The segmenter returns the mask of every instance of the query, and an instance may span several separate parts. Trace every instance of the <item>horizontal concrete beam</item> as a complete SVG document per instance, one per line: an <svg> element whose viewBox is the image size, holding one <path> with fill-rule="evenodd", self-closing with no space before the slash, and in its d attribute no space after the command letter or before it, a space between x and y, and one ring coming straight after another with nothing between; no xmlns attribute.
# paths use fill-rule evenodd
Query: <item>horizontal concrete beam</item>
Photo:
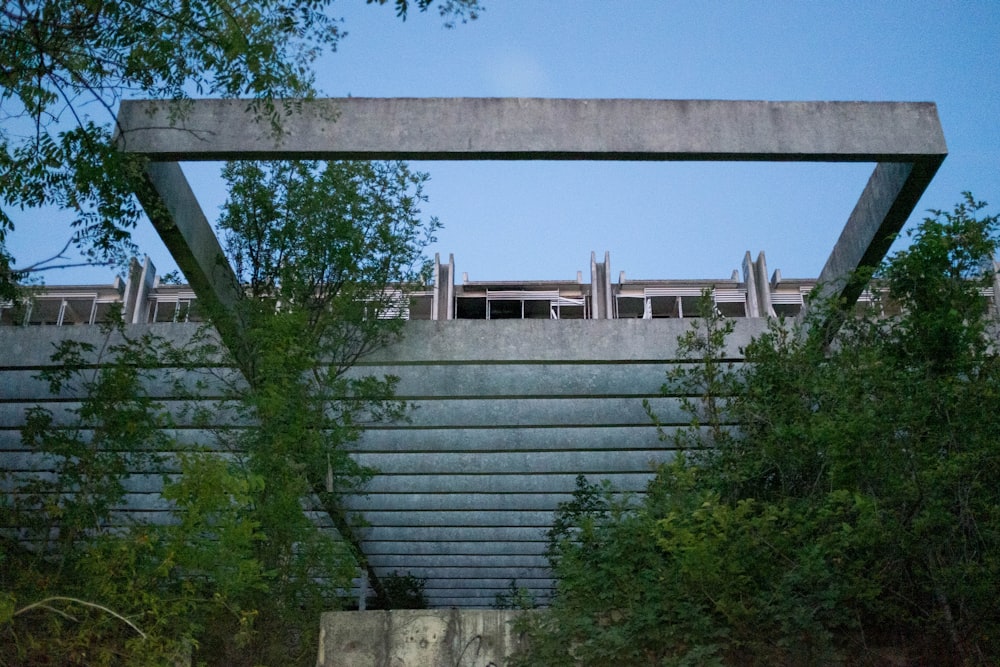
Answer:
<svg viewBox="0 0 1000 667"><path fill-rule="evenodd" d="M643 398L631 397L627 398L544 398L536 399L494 398L416 401L407 425L413 427L468 427L543 426L556 425L567 426L617 426L650 425L652 421L643 406ZM679 398L653 397L646 399L664 424L688 424L692 416L683 409ZM479 436L489 438L489 433Z"/></svg>
<svg viewBox="0 0 1000 667"><path fill-rule="evenodd" d="M451 541L482 542L547 542L547 528L533 527L471 527L461 528L449 526L400 527L382 526L378 527L366 526L357 528L356 533L364 543L389 541L400 542L417 541L422 542Z"/></svg>
<svg viewBox="0 0 1000 667"><path fill-rule="evenodd" d="M493 609L493 606L496 601L496 597L479 595L473 598L447 597L429 597L429 604L432 609L445 609L484 610ZM543 596L534 596L540 598Z"/></svg>
<svg viewBox="0 0 1000 667"><path fill-rule="evenodd" d="M368 159L481 160L485 159L709 160L884 161L946 152L934 104L879 102L789 102L706 100L474 98L345 98L289 102L280 133L247 100L123 101L118 115L119 145L126 151L145 155L156 161L258 159Z"/></svg>
<svg viewBox="0 0 1000 667"><path fill-rule="evenodd" d="M665 363L605 364L596 363L530 364L464 364L442 363L436 364L377 366L362 366L351 369L351 375L393 375L399 378L396 396L410 400L423 398L522 397L541 398L559 396L660 396L663 385L669 381L665 373L678 365Z"/></svg>
<svg viewBox="0 0 1000 667"><path fill-rule="evenodd" d="M414 402L406 424L396 425L401 428L479 427L488 428L508 427L581 426L649 426L652 422L643 407L643 398L492 399L484 398ZM689 423L692 417L683 410L680 398L648 398L648 402L663 424L681 425ZM172 416L177 427L197 426L201 423L197 415L190 414L188 400L160 401L164 412ZM25 411L37 402L0 403L0 427L16 428L23 423ZM214 419L221 425L248 426L251 422L233 405L217 404L212 406ZM55 425L70 425L78 422L74 411L80 407L80 402L68 401L49 404ZM366 423L362 415L356 418L358 423ZM490 438L489 432L479 437Z"/></svg>
<svg viewBox="0 0 1000 667"><path fill-rule="evenodd" d="M512 579L547 579L551 577L551 571L546 567L501 567L493 568L489 567L473 568L438 567L430 568L420 567L406 568L409 573L416 577L427 578L456 580L463 579L488 579L492 578L510 581ZM393 569L379 568L379 574L383 577L392 573Z"/></svg>
<svg viewBox="0 0 1000 667"><path fill-rule="evenodd" d="M509 598L511 579L483 579L487 583L479 592L468 586L468 580L462 580L451 582L444 579L430 580L427 585L434 584L434 586L425 589L430 597L443 597L447 596L467 600L474 598L488 598L488 602L483 606L489 608L495 608L495 598L497 594L506 594ZM550 578L527 578L515 580L517 587L528 590L535 598L540 600L551 597L555 588L555 582Z"/></svg>
<svg viewBox="0 0 1000 667"><path fill-rule="evenodd" d="M145 377L141 379L143 389L151 399L166 399L197 396L199 400L210 400L232 394L232 390L245 385L240 374L234 370L218 368L203 372L193 368L181 369L172 368L144 371ZM49 384L38 376L38 370L3 370L4 386L0 393L0 398L19 398L25 400L49 401L53 399L69 399L86 397L86 389L77 383L66 383L55 393L49 393ZM72 327L57 327L68 329Z"/></svg>
<svg viewBox="0 0 1000 667"><path fill-rule="evenodd" d="M369 496L364 502L355 501L344 504L347 511L364 511L366 517L388 517L392 524L377 519L371 525L416 525L425 512L441 512L440 521L447 521L450 516L458 517L458 521L469 516L468 512L511 512L510 525L524 525L515 513L526 512L535 517L538 512L549 514L556 510L558 503L570 501L573 497L568 494L503 494L499 495L463 494L440 494L424 496L386 494ZM170 512L174 507L173 503L165 499L159 489L149 491L126 493L119 508L145 512Z"/></svg>
<svg viewBox="0 0 1000 667"><path fill-rule="evenodd" d="M531 427L496 429L461 428L387 429L374 428L365 431L359 440L349 446L350 451L368 453L380 452L393 453L422 452L501 451L552 451L609 449L622 450L655 449L663 446L652 423L631 426ZM669 437L671 427L666 427Z"/></svg>
<svg viewBox="0 0 1000 667"><path fill-rule="evenodd" d="M538 527L547 528L552 524L553 511L501 511L489 509L472 511L432 511L416 510L404 512L400 511L368 511L364 515L367 524L373 527L410 527L419 529L426 527Z"/></svg>
<svg viewBox="0 0 1000 667"><path fill-rule="evenodd" d="M500 555L504 554L515 555L544 555L545 549L544 543L538 542L462 542L458 541L446 542L375 542L370 540L365 542L365 553L371 556L378 555Z"/></svg>
<svg viewBox="0 0 1000 667"><path fill-rule="evenodd" d="M372 353L359 365L432 364L461 364L484 362L493 364L570 363L591 363L599 365L622 362L655 364L678 359L677 337L689 331L694 322L689 319L620 319L616 320L487 320L410 321L405 324L403 340ZM729 359L742 360L740 349L767 329L767 321L757 318L733 319L734 332L727 340L725 354Z"/></svg>
<svg viewBox="0 0 1000 667"><path fill-rule="evenodd" d="M369 555L369 561L374 567L387 569L396 568L402 568L411 569L415 567L437 568L442 567L454 568L515 567L548 568L548 561L543 555L533 556L503 554L487 556L443 556L439 555L427 556L396 555L392 556Z"/></svg>
<svg viewBox="0 0 1000 667"><path fill-rule="evenodd" d="M509 452L401 455L391 454L367 455L356 454L352 456L359 464L376 467L380 472L379 478L391 478L395 472L404 475L439 475L440 491L450 491L447 474L477 474L484 475L515 474L534 475L558 473L574 474L585 473L602 474L649 471L653 470L653 461L661 461L674 455L672 449L666 447L657 450L629 451Z"/></svg>
<svg viewBox="0 0 1000 667"><path fill-rule="evenodd" d="M539 493L533 494L480 494L458 493L437 493L433 494L367 494L363 496L353 495L343 499L343 506L349 511L398 511L403 512L416 509L440 511L489 509L498 510L543 510L552 511L561 503L572 500L572 494Z"/></svg>
<svg viewBox="0 0 1000 667"><path fill-rule="evenodd" d="M83 353L84 360L96 363L105 344L120 344L124 340L115 332L108 335L97 326L36 326L28 328L4 326L0 328L0 347L4 352L0 361L0 370L27 369L33 370L52 365L51 357L55 350L54 346L69 339L94 346L92 351ZM158 336L166 343L179 347L187 346L202 325L191 323L165 323L161 324L130 325L126 328L128 336L137 338L146 334ZM0 396L10 396L8 387L0 385Z"/></svg>
<svg viewBox="0 0 1000 667"><path fill-rule="evenodd" d="M506 451L648 450L662 448L664 444L651 424L620 427L587 426L583 427L563 427L559 426L494 429L488 428L375 428L364 431L359 441L345 445L345 449L359 453L394 453L401 454ZM223 430L217 432L207 428L163 429L163 435L176 443L179 449L198 449L223 451L226 447L217 444L218 435L236 435L236 430L246 430L251 427ZM23 451L29 449L22 441L19 423L0 428L0 451ZM679 427L665 427L666 443L672 442L670 437ZM78 430L80 437L86 439L92 436L93 430ZM62 410L60 403L41 403L42 406ZM35 404L21 402L21 407Z"/></svg>
<svg viewBox="0 0 1000 667"><path fill-rule="evenodd" d="M511 579L482 579L486 584L482 589L478 591L468 585L470 580L460 580L453 582L443 579L432 580L427 583L435 586L424 589L430 596L437 597L449 596L460 599L485 598L489 600L483 607L494 608L496 594L505 594L509 596ZM549 598L553 593L555 586L555 581L550 578L526 578L514 580L518 588L528 590L536 599Z"/></svg>
<svg viewBox="0 0 1000 667"><path fill-rule="evenodd" d="M495 472L488 474L434 474L409 472L404 474L379 475L369 482L365 490L370 493L420 493L435 492L446 488L451 492L492 493L574 492L577 473L560 473L526 474L518 473L502 474ZM653 471L634 473L613 473L601 471L585 475L592 482L608 479L616 489L624 491L642 491L653 476ZM664 459L669 459L672 453L664 452Z"/></svg>

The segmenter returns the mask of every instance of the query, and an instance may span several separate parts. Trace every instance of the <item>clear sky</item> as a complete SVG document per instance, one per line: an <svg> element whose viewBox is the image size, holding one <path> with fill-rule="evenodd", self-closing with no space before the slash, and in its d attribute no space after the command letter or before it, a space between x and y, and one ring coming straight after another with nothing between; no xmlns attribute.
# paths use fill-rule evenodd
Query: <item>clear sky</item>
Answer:
<svg viewBox="0 0 1000 667"><path fill-rule="evenodd" d="M477 21L446 30L434 11L399 22L391 6L368 6L361 0L341 0L333 5L349 36L319 64L317 85L325 95L365 97L522 97L936 101L950 154L917 207L915 218L928 208L950 208L967 189L1000 211L1000 1L811 2L671 2L652 0L483 0L486 10ZM817 276L873 166L748 163L424 162L415 166L431 175L425 212L445 224L432 251L455 254L458 276L467 271L471 280L574 278L578 269L588 278L590 251L610 251L613 279L623 269L630 278L727 278L746 252L766 251L769 269L779 268L786 277ZM20 223L10 245L21 264L41 257L54 242L46 220ZM218 165L185 166L209 219L215 219L225 195L217 178ZM173 266L148 224L136 237L162 273ZM111 282L107 269L96 272L58 272L45 275L46 283Z"/></svg>

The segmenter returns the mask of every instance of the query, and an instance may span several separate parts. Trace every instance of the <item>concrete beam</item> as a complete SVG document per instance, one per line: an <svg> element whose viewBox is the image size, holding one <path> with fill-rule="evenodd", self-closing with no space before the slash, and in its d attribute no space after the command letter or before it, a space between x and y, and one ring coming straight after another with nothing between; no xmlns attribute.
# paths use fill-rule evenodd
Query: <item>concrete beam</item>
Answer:
<svg viewBox="0 0 1000 667"><path fill-rule="evenodd" d="M380 476L399 474L404 475L481 474L485 473L500 474L539 475L585 473L606 474L619 473L639 473L652 470L651 461L662 461L673 457L673 446L669 443L664 443L661 448L642 451L594 450L555 452L491 452L416 454L355 454L351 456L359 465L371 466L380 471ZM442 488L451 492L462 492L450 489L447 485Z"/></svg>
<svg viewBox="0 0 1000 667"><path fill-rule="evenodd" d="M677 100L455 99L350 99L278 102L282 128L276 133L268 117L247 100L200 100L180 102L123 101L118 120L120 148L150 159L146 186L137 195L203 304L216 312L222 336L233 351L240 334L231 309L239 289L217 241L176 161L311 159L757 161L871 162L878 164L820 277L830 295L851 305L864 286L854 274L859 267L875 267L917 203L947 152L934 103L790 102ZM687 322L536 322L417 322L414 331L424 334L372 357L369 364L518 359L531 362L612 360L653 362L674 356L673 342ZM642 448L627 452L473 452L414 457L391 453L357 453L358 460L377 462L387 473L373 480L370 491L400 494L420 492L563 493L571 491L578 471L611 478L625 488L641 488L650 475L648 459L672 456L669 451ZM429 509L368 511L370 524L356 532L362 542L543 542L551 514L527 503L524 510ZM558 400L536 396L530 421L492 414L485 424L471 419L477 407L472 401L452 400L447 419L427 406L415 417L457 426L534 425L533 419L570 412L590 428L622 426L586 417L588 404L580 399ZM427 575L472 578L545 576L528 568L442 568ZM760 320L740 320L732 344L737 348L766 324ZM608 400L633 423L634 399L630 393ZM524 349L532 336L542 341L527 358ZM829 336L839 323L836 316L822 325ZM604 308L594 307L596 315L611 315L606 293ZM481 345L483 330L499 344ZM766 288L767 275L755 275L759 289ZM503 336L509 325L517 325L516 336Z"/></svg>
<svg viewBox="0 0 1000 667"><path fill-rule="evenodd" d="M120 144L126 151L144 154L156 161L262 159L566 160L651 160L910 161L945 152L944 139L933 103L851 102L787 102L708 100L478 98L345 98L278 102L280 111L288 110L279 135L250 100L122 101L118 120Z"/></svg>
<svg viewBox="0 0 1000 667"><path fill-rule="evenodd" d="M531 451L581 451L613 448L619 450L661 449L666 445L659 438L653 424L646 423L641 426L611 427L575 427L568 425L559 429L527 427L512 429L436 428L414 429L368 429L362 435L359 441L351 444L349 450L358 453L423 453L427 455L450 452ZM669 427L665 427L668 435L674 431ZM194 437L190 442L199 442Z"/></svg>
<svg viewBox="0 0 1000 667"><path fill-rule="evenodd" d="M519 472L502 474L494 472L488 475L474 473L466 474L451 473L439 474L418 473L414 474L378 475L366 485L365 491L369 493L433 493L445 489L452 493L515 493L574 492L577 473L561 473L527 474ZM630 492L639 492L645 489L653 474L651 467L648 472L621 473L601 472L587 475L589 481L596 483L606 479L617 489ZM670 457L664 455L664 461Z"/></svg>
<svg viewBox="0 0 1000 667"><path fill-rule="evenodd" d="M487 595L491 597L497 592L505 590L509 591L510 579L496 578L486 578L478 580L458 579L441 579L429 583L425 590L431 595L448 595L458 597L479 597ZM544 590L551 589L554 583L552 576L524 578L524 587ZM482 582L482 586L477 589L477 582ZM518 580L519 588L522 580Z"/></svg>
<svg viewBox="0 0 1000 667"><path fill-rule="evenodd" d="M650 426L650 420L641 397L613 398L538 398L527 400L521 398L499 399L466 399L413 401L414 410L408 416L410 427L426 428L456 427L495 428L509 426L538 427L553 423L561 423L567 426L601 426L605 427ZM651 397L646 400L665 425L689 425L691 416L685 409L680 398Z"/></svg>
<svg viewBox="0 0 1000 667"><path fill-rule="evenodd" d="M821 298L835 298L843 300L846 305L853 305L867 284L867 275L856 270L864 267L875 268L882 260L939 167L943 156L938 159L927 159L911 162L885 162L877 165L849 218L819 277L820 294ZM835 329L837 323L831 322L826 327Z"/></svg>
<svg viewBox="0 0 1000 667"><path fill-rule="evenodd" d="M369 542L423 542L427 543L443 541L448 542L460 541L473 542L528 542L547 543L547 527L456 527L452 526L440 527L380 527L364 526L356 530L365 545Z"/></svg>
<svg viewBox="0 0 1000 667"><path fill-rule="evenodd" d="M435 494L386 494L361 496L357 495L346 496L343 502L346 509L352 511L396 511L404 513L416 508L435 511L475 511L485 507L495 510L513 510L554 511L558 504L573 500L572 494L483 494L451 493L445 491Z"/></svg>
<svg viewBox="0 0 1000 667"><path fill-rule="evenodd" d="M542 554L530 556L507 554L486 556L456 556L434 555L429 556L409 555L403 555L369 556L369 561L374 567L389 569L411 569L415 567L435 568L440 567L458 568L483 567L515 567L548 568L549 563L546 557Z"/></svg>
<svg viewBox="0 0 1000 667"><path fill-rule="evenodd" d="M173 162L151 162L146 169L147 187L136 193L143 207L164 243L198 297L202 308L207 308L213 315L218 331L227 344L233 343L238 328L232 309L239 295L239 285L234 273L211 226L205 216L179 165Z"/></svg>
<svg viewBox="0 0 1000 667"><path fill-rule="evenodd" d="M384 542L365 541L365 552L371 557L382 555L464 555L468 556L483 555L544 555L546 543L536 542Z"/></svg>

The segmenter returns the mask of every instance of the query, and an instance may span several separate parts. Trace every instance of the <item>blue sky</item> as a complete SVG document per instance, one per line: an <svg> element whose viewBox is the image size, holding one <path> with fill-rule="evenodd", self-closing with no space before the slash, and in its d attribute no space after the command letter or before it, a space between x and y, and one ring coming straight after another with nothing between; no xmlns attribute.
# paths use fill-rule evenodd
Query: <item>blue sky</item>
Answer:
<svg viewBox="0 0 1000 667"><path fill-rule="evenodd" d="M950 153L918 207L915 218L928 208L950 208L966 189L1000 207L1000 2L668 2L636 0L482 0L487 8L479 20L447 30L433 11L398 22L391 7L368 6L361 0L344 0L333 5L349 36L319 64L317 85L327 96L477 96L812 100L936 101ZM623 269L630 278L726 278L748 251L766 250L769 267L791 277L817 276L870 172L872 165L835 165L743 163L447 162L415 164L431 174L425 211L445 224L433 251L455 254L458 276L467 271L471 280L574 278L578 269L588 275L590 251L610 251L613 276ZM186 166L207 216L214 220L225 195L215 177L217 165ZM52 238L40 224L20 224L10 244L22 264L45 253L38 239ZM162 271L171 269L171 262L148 225L136 237ZM46 283L111 281L108 271L50 273Z"/></svg>

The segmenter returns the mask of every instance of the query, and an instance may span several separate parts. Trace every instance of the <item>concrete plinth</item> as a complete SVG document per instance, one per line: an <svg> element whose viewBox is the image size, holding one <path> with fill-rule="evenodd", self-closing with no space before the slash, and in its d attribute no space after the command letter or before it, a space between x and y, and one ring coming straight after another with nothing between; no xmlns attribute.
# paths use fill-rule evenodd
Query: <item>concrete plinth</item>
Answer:
<svg viewBox="0 0 1000 667"><path fill-rule="evenodd" d="M507 610L454 610L405 610L326 613L322 615L317 667L483 667L504 665L506 657L517 648L519 639L513 628L513 620L522 612Z"/></svg>

